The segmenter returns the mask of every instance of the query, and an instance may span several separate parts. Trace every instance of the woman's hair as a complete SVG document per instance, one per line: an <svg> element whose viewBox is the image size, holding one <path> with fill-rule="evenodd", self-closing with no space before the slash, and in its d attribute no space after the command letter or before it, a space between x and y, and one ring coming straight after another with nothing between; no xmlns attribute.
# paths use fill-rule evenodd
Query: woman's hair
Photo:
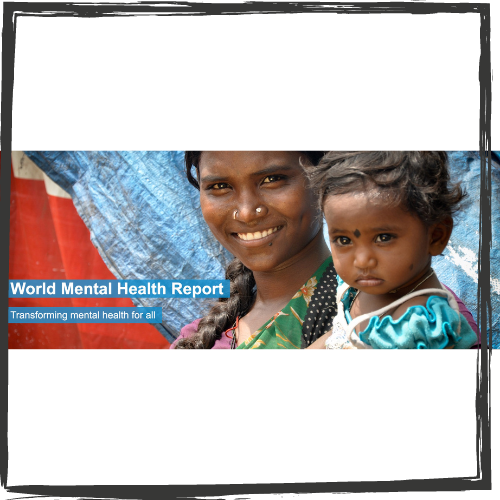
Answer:
<svg viewBox="0 0 500 500"><path fill-rule="evenodd" d="M324 155L318 165L307 172L313 189L317 192L322 209L328 196L345 194L376 189L387 195L392 203L417 216L424 224L429 225L440 221L456 212L462 199L466 196L459 183L454 184L450 182L447 153L436 151L408 151L404 152L394 151L361 152L330 151Z"/></svg>
<svg viewBox="0 0 500 500"><path fill-rule="evenodd" d="M230 280L230 298L220 298L218 302L212 307L206 316L201 319L196 334L188 338L181 339L176 343L176 348L195 349L208 349L212 348L216 340L220 339L222 333L232 327L237 317L246 315L253 302L253 289L255 285L254 277L252 272L242 264L242 262L235 258L229 265L227 269L225 278Z"/></svg>
<svg viewBox="0 0 500 500"><path fill-rule="evenodd" d="M185 162L186 176L188 180L195 188L199 190L200 188L198 180L199 176L199 164L201 156L202 151L185 151ZM303 153L305 154L313 165L317 165L324 153L323 151L304 151ZM193 176L192 169L194 167L196 171L196 177Z"/></svg>
<svg viewBox="0 0 500 500"><path fill-rule="evenodd" d="M236 257L229 265L226 271L226 279L230 280L230 298L221 298L201 320L196 333L192 337L180 339L175 346L179 349L210 349L226 330L232 327L238 317L244 316L249 312L254 300L255 279L251 270L244 266ZM189 182L199 190L199 184L197 178L199 174L199 163L202 151L185 151L185 157L186 175ZM317 165L324 152L314 151L304 152L313 165ZM193 165L197 173L196 179L192 174Z"/></svg>

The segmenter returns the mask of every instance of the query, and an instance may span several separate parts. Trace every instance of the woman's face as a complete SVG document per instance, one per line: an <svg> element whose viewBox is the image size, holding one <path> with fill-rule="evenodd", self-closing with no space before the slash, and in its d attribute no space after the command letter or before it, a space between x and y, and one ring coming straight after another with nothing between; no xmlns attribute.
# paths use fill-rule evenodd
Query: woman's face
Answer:
<svg viewBox="0 0 500 500"><path fill-rule="evenodd" d="M300 162L305 166L310 162L305 155L298 152L279 152L261 151L243 152L225 151L219 152L203 151L199 163L201 209L206 222L217 239L224 247L253 271L270 271L287 267L319 231L319 220L316 200L307 184Z"/></svg>

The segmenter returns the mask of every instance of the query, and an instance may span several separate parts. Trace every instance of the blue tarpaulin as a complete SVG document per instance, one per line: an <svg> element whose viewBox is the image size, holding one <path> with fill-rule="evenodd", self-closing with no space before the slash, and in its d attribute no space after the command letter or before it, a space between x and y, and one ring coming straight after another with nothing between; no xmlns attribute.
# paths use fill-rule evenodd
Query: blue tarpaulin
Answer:
<svg viewBox="0 0 500 500"><path fill-rule="evenodd" d="M450 152L449 156L451 169L452 180L462 182L462 186L467 191L468 196L464 201L461 209L454 217L454 229L449 243L442 256L433 259L433 267L440 280L451 288L464 302L471 311L477 322L478 271L480 204L480 186L481 180L480 157L478 152ZM490 261L491 274L492 336L492 346L500 349L500 249L499 244L500 212L500 152L492 153L491 206L492 235Z"/></svg>
<svg viewBox="0 0 500 500"><path fill-rule="evenodd" d="M198 191L188 183L184 175L182 151L162 152L25 152L28 156L53 180L70 194L77 210L90 231L92 241L112 273L119 279L219 279L224 277L224 269L232 257L212 236L201 215ZM461 180L469 195L455 219L454 229L450 242L443 255L434 259L433 266L440 280L451 288L464 302L477 320L477 301L480 199L480 158L478 152L451 152L450 157L452 180ZM208 309L207 301L181 299L142 298L134 300L135 305L163 308L163 322L156 327L170 341L176 338L182 326L201 316ZM493 235L491 253L491 281L493 337L493 347L500 347L499 319L500 301L500 282L498 233L500 214L499 200L500 172L500 156L497 152L492 165L492 217Z"/></svg>
<svg viewBox="0 0 500 500"><path fill-rule="evenodd" d="M189 184L184 174L183 163L184 152L25 152L28 156L53 180L69 193L79 214L90 231L91 239L110 271L119 279L219 279L224 277L224 270L232 257L212 236L201 215L198 191ZM182 326L205 314L210 303L205 299L149 298L134 299L134 304L149 307L163 307L163 320L161 325L155 325L168 341L174 341Z"/></svg>

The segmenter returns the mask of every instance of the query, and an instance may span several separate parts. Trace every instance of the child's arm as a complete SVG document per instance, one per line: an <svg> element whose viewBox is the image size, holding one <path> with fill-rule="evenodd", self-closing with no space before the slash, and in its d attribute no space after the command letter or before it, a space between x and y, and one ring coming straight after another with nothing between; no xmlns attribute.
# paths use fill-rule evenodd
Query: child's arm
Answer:
<svg viewBox="0 0 500 500"><path fill-rule="evenodd" d="M458 312L458 306L450 293L441 289L421 290L422 295L411 296L403 304L400 298L390 317L376 316L372 317L368 328L360 334L360 340L377 349L385 348L412 349L436 349L451 348L468 349L476 340L476 336L464 317ZM427 301L426 305L414 299L423 298ZM447 294L447 300L439 295ZM358 323L364 317L358 317ZM375 312L385 312L384 309Z"/></svg>
<svg viewBox="0 0 500 500"><path fill-rule="evenodd" d="M390 314L393 320L396 320L406 313L409 308L413 306L421 305L425 308L429 295L422 295L420 296L414 297L399 306Z"/></svg>
<svg viewBox="0 0 500 500"><path fill-rule="evenodd" d="M411 306L421 305L425 306L427 302L428 296L420 296L410 300L396 309L396 310L392 316L393 319L395 320L402 316ZM456 345L450 345L444 348L447 349L453 349Z"/></svg>

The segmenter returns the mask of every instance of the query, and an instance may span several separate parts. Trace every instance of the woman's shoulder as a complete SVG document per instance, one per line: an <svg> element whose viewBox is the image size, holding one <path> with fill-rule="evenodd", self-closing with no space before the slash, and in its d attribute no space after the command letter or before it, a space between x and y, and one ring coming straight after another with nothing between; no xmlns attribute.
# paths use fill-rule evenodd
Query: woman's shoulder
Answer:
<svg viewBox="0 0 500 500"><path fill-rule="evenodd" d="M360 340L374 348L424 349L469 348L476 342L477 338L475 333L462 315L451 307L446 298L436 295L427 296L426 305L411 305L401 316L396 319L389 315L381 318L377 316L372 317L366 329L358 335Z"/></svg>
<svg viewBox="0 0 500 500"><path fill-rule="evenodd" d="M314 292L318 285L323 286L327 285L336 287L337 283L336 279L337 275L333 262L331 255L325 259L308 280L304 285L300 288L298 293L305 287L312 286L312 292ZM294 299L297 295L295 293Z"/></svg>
<svg viewBox="0 0 500 500"><path fill-rule="evenodd" d="M178 337L170 346L171 349L175 349L177 342L181 339L185 338L189 338L197 332L198 328L201 318L200 318L187 325L182 328ZM216 341L212 349L231 349L231 338L223 333L220 339L216 340Z"/></svg>
<svg viewBox="0 0 500 500"><path fill-rule="evenodd" d="M445 289L449 291L452 294L458 305L460 313L464 316L468 323L476 334L478 339L478 343L480 342L480 338L479 331L478 327L471 312L461 299L457 296L453 290L446 285L442 283Z"/></svg>
<svg viewBox="0 0 500 500"><path fill-rule="evenodd" d="M198 326L202 318L198 318L191 323L183 327L180 332L179 338L188 338L195 334L197 332Z"/></svg>
<svg viewBox="0 0 500 500"><path fill-rule="evenodd" d="M198 326L201 320L201 318L195 320L191 323L182 327L179 335L175 341L170 345L170 349L174 349L180 339L187 338L191 337L193 335L197 332Z"/></svg>
<svg viewBox="0 0 500 500"><path fill-rule="evenodd" d="M299 290L292 298L287 307L290 306L290 311L298 320L295 324L295 329L298 335L297 340L302 348L309 346L331 328L333 319L337 313L336 295L337 291L337 274L334 266L332 257L328 256L312 276Z"/></svg>

